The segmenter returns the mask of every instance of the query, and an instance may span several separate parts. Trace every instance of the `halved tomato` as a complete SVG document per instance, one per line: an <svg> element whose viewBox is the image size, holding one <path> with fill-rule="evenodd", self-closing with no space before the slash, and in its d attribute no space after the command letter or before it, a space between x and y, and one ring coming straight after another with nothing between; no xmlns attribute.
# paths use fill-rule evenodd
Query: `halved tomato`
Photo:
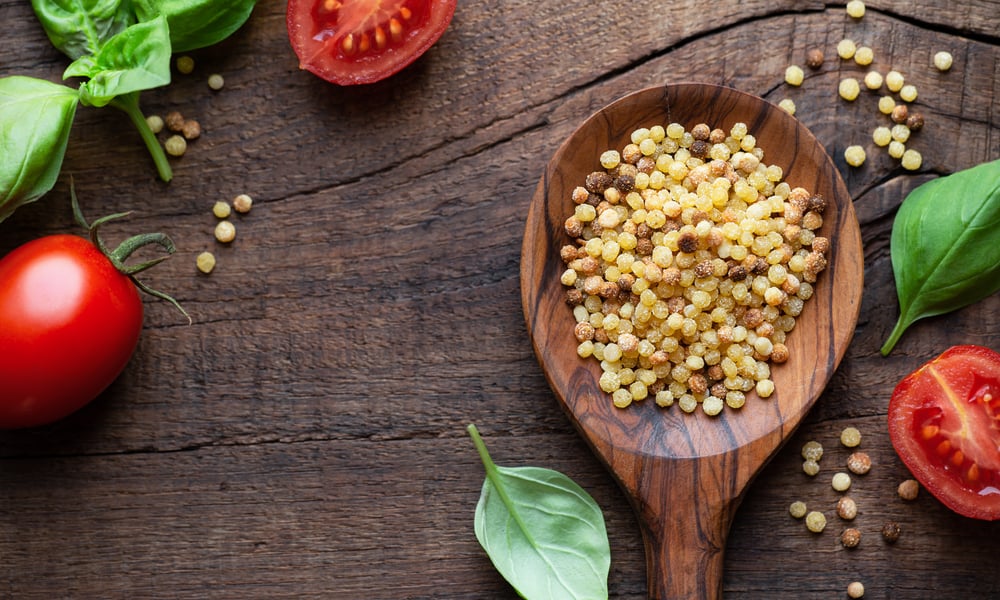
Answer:
<svg viewBox="0 0 1000 600"><path fill-rule="evenodd" d="M897 453L918 481L947 507L964 516L986 520L1000 520L1000 354L990 349L973 345L953 346L902 380L892 394L888 411L889 433Z"/></svg>
<svg viewBox="0 0 1000 600"><path fill-rule="evenodd" d="M287 26L290 42L303 68L330 82L342 85L371 83L393 75L409 65L430 48L442 35L450 23L458 0L289 0L287 6Z"/></svg>

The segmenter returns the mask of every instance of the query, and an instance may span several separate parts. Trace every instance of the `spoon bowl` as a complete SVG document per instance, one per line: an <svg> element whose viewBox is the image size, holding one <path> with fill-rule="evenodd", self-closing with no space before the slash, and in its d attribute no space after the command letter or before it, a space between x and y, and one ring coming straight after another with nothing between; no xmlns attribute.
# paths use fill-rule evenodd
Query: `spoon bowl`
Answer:
<svg viewBox="0 0 1000 600"><path fill-rule="evenodd" d="M649 88L628 95L590 116L558 149L539 182L529 208L521 258L522 305L533 347L557 400L587 443L617 480L637 513L646 549L649 597L660 599L711 599L721 597L723 554L732 518L750 482L793 432L821 394L842 359L855 328L860 308L863 282L863 256L860 231L848 190L822 145L795 118L763 99L728 88L704 84L677 84ZM607 149L622 149L635 129L674 122L689 130L699 122L728 131L737 122L745 123L765 153L763 162L783 167L784 181L823 196L828 201L819 234L832 240L827 264L786 341L791 356L785 364L771 365L775 391L767 400L748 393L745 407L710 417L698 409L688 415L677 407L659 408L650 398L619 410L597 384L602 371L595 358L581 359L576 353L575 322L559 277L565 267L558 251L571 242L562 225L573 212L572 190L600 166L598 156Z"/></svg>

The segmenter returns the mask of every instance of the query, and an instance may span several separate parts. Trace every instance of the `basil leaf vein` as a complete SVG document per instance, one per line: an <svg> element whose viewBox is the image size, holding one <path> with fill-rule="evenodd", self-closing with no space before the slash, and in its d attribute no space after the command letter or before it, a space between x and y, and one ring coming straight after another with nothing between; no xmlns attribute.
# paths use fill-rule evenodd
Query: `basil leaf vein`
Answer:
<svg viewBox="0 0 1000 600"><path fill-rule="evenodd" d="M50 41L54 46L72 59L76 59L84 55L95 54L104 42L122 31L135 21L130 8L129 2L120 0L32 0L32 6Z"/></svg>

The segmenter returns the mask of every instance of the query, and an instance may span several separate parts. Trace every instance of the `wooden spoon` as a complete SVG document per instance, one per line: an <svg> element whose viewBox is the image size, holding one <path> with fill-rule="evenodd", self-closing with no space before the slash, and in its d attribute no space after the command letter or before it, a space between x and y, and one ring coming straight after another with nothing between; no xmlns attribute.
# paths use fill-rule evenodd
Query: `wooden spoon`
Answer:
<svg viewBox="0 0 1000 600"><path fill-rule="evenodd" d="M591 116L564 142L548 165L530 205L522 247L521 290L524 313L534 349L556 397L580 433L621 485L637 513L645 544L650 599L712 599L721 597L723 556L730 524L749 483L794 431L824 389L843 356L854 331L860 308L863 282L863 256L860 232L849 193L837 170L821 144L796 119L764 100L729 88L699 84L676 84L646 89L624 97ZM562 225L572 211L571 190L583 183L587 174L600 168L598 158L605 149L622 149L634 129L678 122L689 130L699 122L728 132L734 123L743 122L765 152L764 163L782 166L786 182L822 195L828 202L820 234L832 240L828 268L820 274L814 293L786 341L791 359L771 369L776 392L766 400L749 393L745 407L739 410L725 409L720 416L708 417L699 409L688 415L677 407L659 408L651 398L619 410L597 384L601 371L596 360L578 358L573 330L575 323L559 276L565 268L558 250L571 242Z"/></svg>

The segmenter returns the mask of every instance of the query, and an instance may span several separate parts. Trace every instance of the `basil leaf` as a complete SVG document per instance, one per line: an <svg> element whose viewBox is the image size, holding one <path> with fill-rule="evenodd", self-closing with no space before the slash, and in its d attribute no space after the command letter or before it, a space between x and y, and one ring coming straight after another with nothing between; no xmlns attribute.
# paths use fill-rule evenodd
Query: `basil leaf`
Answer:
<svg viewBox="0 0 1000 600"><path fill-rule="evenodd" d="M210 46L227 38L246 22L255 4L255 0L133 0L134 9L139 21L148 21L159 15L165 16L169 24L171 44L174 52L182 52Z"/></svg>
<svg viewBox="0 0 1000 600"><path fill-rule="evenodd" d="M77 90L44 80L21 76L0 77L0 148L3 158L0 162L0 222L10 216L19 206L36 200L51 189L59 175L78 101Z"/></svg>
<svg viewBox="0 0 1000 600"><path fill-rule="evenodd" d="M500 467L493 463L474 425L467 427L479 452L487 474L475 514L475 534L496 568L523 598L530 600L576 600L587 599L606 600L608 596L607 579L610 566L610 548L603 515L599 506L582 488L566 476L556 471L535 467Z"/></svg>
<svg viewBox="0 0 1000 600"><path fill-rule="evenodd" d="M882 355L887 355L908 326L922 318L947 313L979 301L1000 290L1000 159L930 181L913 190L903 202L895 218L890 241L891 257L900 307L900 316L892 333L881 349Z"/></svg>
<svg viewBox="0 0 1000 600"><path fill-rule="evenodd" d="M120 0L32 0L32 6L48 37L53 45L72 59L91 54L96 54L103 43L123 30L134 21L128 2Z"/></svg>
<svg viewBox="0 0 1000 600"><path fill-rule="evenodd" d="M161 16L151 21L135 24L105 42L95 55L82 56L69 65L64 73L64 78L76 76L89 77L88 81L81 86L81 102L91 106L104 106L117 96L165 85L170 82L170 62L171 50L167 20Z"/></svg>

